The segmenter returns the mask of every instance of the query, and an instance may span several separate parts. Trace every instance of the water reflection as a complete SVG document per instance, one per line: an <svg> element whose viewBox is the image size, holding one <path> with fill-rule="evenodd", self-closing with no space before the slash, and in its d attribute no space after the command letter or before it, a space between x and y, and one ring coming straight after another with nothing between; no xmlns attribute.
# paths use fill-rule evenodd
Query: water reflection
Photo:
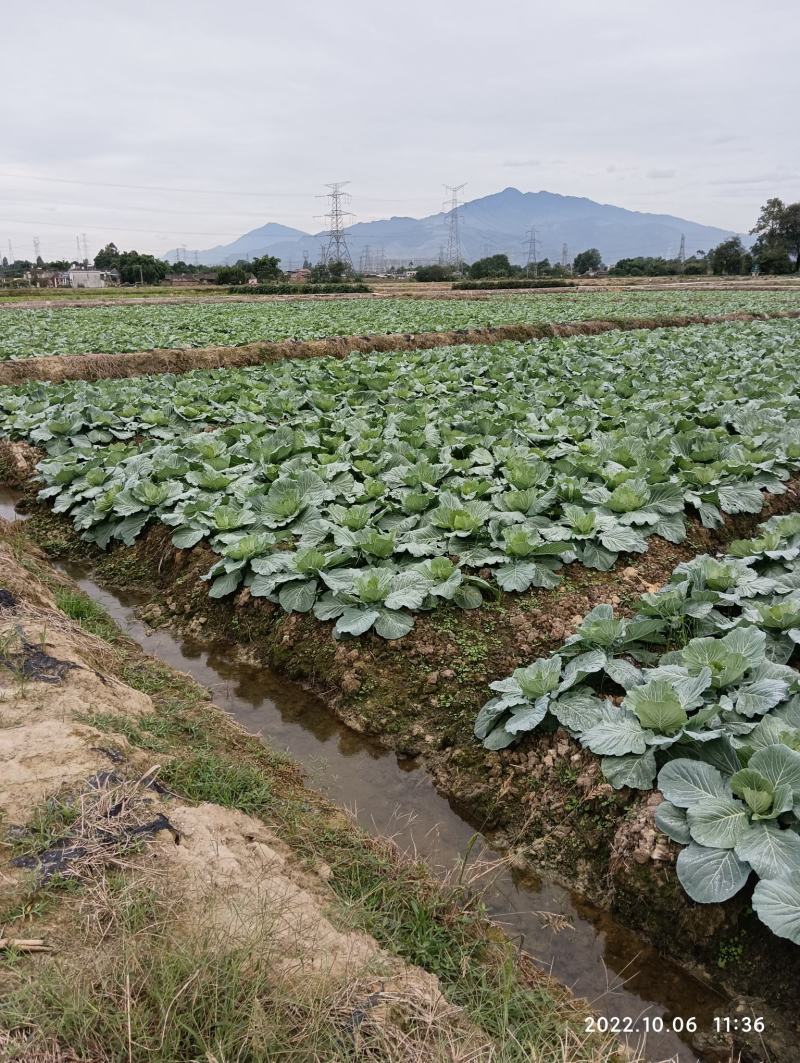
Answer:
<svg viewBox="0 0 800 1063"><path fill-rule="evenodd" d="M164 629L152 630L138 620L133 610L146 599L141 595L100 589L79 566L63 567L147 652L188 674L212 692L215 702L249 731L263 736L273 748L285 750L304 767L311 783L353 814L364 828L375 834L392 836L400 847L419 854L437 868L451 869L462 861L476 830L438 792L416 758L397 757L336 721L321 702L298 686L256 666L241 663L224 649L207 650L196 641ZM471 862L485 862L486 901L492 914L542 967L607 1016L697 1016L699 1029L710 1029L713 1010L724 1001L715 991L665 959L607 913L552 881L510 869L500 862L488 842L483 838L471 849ZM672 1033L662 1033L648 1038L648 1058L690 1062L699 1058ZM0 516L13 517L13 493L0 491Z"/></svg>

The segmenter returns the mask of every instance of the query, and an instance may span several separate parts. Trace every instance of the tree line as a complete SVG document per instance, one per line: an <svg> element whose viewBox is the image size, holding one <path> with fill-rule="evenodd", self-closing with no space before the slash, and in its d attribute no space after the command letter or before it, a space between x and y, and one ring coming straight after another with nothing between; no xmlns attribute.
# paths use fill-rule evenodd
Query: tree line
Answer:
<svg viewBox="0 0 800 1063"><path fill-rule="evenodd" d="M750 235L757 237L750 248L745 247L739 235L729 238L707 252L700 250L682 262L675 258L640 256L618 260L607 272L614 276L722 275L769 274L790 274L800 272L800 202L785 204L779 197L772 197L764 204ZM112 241L94 255L94 269L118 272L122 284L158 285L168 276L212 276L219 285L244 285L254 276L260 285L280 281L284 276L278 257L266 255L250 260L241 260L213 271L206 267L179 261L171 265L159 258L136 250L120 251ZM585 275L607 270L597 247L579 252L568 266L545 259L529 266L513 265L506 254L489 255L458 268L437 264L418 267L414 275L418 281L449 281L459 276L479 280L536 276L541 278ZM72 264L68 261L18 260L10 262L4 257L0 262L3 279L14 280L39 270L68 270ZM349 264L334 262L312 265L304 261L311 283L336 283L357 278Z"/></svg>
<svg viewBox="0 0 800 1063"><path fill-rule="evenodd" d="M790 274L800 271L800 202L787 204L777 197L769 199L761 209L758 219L750 234L757 237L751 248L746 248L739 236L728 238L707 252L700 249L682 262L676 257L638 256L618 260L607 272L613 276L719 275L770 274ZM463 263L459 269L439 264L419 267L415 275L418 281L444 281L454 279L456 275L477 279L507 278L533 276L544 277L583 276L606 269L598 248L590 248L579 253L566 269L559 263L552 265L547 258L533 265L522 266L512 264L506 254L496 254L484 257L470 264Z"/></svg>

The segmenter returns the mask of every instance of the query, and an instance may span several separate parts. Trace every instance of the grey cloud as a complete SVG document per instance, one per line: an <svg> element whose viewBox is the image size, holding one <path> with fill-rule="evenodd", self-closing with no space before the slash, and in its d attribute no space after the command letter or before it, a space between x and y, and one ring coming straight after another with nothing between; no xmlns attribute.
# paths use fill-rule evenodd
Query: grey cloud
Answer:
<svg viewBox="0 0 800 1063"><path fill-rule="evenodd" d="M674 0L668 5L635 4L632 0L575 0L559 6L500 0L490 10L480 0L406 0L401 6L351 0L344 6L264 4L261 0L239 0L234 11L214 0L138 0L136 5L97 4L95 0L71 0L70 4L9 5L3 13L3 72L6 85L24 86L24 106L3 108L3 172L90 182L73 186L1 177L0 244L40 237L49 254L71 253L75 231L133 240L157 252L180 243L204 247L202 232L241 232L272 219L308 230L320 228L325 181L351 178L352 208L360 218L431 213L441 208L444 184L467 182L466 198L485 195L514 183L636 208L638 204L730 229L749 229L766 195L800 198L800 140L787 134L785 111L774 100L792 100L800 33L795 0L773 0L769 9L782 28L780 36L763 33L763 13L746 0ZM757 178L737 176L746 150ZM94 187L91 182L150 186L158 189ZM458 93L442 90L456 70ZM747 77L731 77L734 64L746 65ZM61 220L48 230L37 226L54 216ZM184 189L220 189L216 196Z"/></svg>

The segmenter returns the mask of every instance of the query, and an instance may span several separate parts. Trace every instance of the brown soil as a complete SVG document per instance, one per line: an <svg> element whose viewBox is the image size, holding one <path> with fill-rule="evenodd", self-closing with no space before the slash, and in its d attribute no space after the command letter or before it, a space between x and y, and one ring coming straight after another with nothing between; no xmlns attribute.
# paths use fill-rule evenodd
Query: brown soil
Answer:
<svg viewBox="0 0 800 1063"><path fill-rule="evenodd" d="M100 927L114 912L99 914L108 892L103 879L107 868L125 869L129 888L146 889L188 935L211 932L231 950L270 948L276 981L295 984L305 997L316 982L320 997L358 1002L375 997L377 1003L368 1020L381 1026L373 1032L382 1045L402 1041L413 1053L406 1058L423 1059L424 1044L445 1038L459 1060L495 1058L496 1046L442 996L437 977L386 952L366 933L346 928L347 916L328 883L331 868L307 866L264 822L237 810L206 802L193 806L149 785L159 771L150 753L130 745L121 734L98 729L81 722L88 713L119 719L121 726L155 710L151 698L117 678L113 668L99 670L97 640L59 611L49 587L32 576L31 566L47 569L43 556L22 548L13 527L0 519L0 587L4 592L0 613L0 822L18 838L23 825L46 799L77 802L82 812L69 837L69 846L82 849L68 873L91 888L88 900L75 905L71 891L30 930L25 913L31 878L11 861L12 847L5 840L0 850L0 910L20 912L0 928L6 940L41 938L47 951L35 959L38 964L96 965L116 947L113 935ZM23 683L10 655L9 635L70 666L55 682L34 676ZM108 838L145 822L156 823L142 850L109 847ZM3 1030L0 1020L0 1058L35 1059L34 1055L4 1055L4 1048L21 1049L24 1042ZM0 990L26 971L20 962L0 972ZM48 580L71 587L70 582L49 570ZM106 664L114 662L114 650L105 645ZM372 1058L395 1059L389 1050Z"/></svg>
<svg viewBox="0 0 800 1063"><path fill-rule="evenodd" d="M502 326L451 331L336 337L312 341L291 340L248 344L237 347L216 347L192 349L165 349L130 353L70 355L10 360L0 363L0 386L20 384L30 380L54 381L124 378L147 374L183 373L198 369L235 368L295 358L335 357L343 358L354 352L413 350L460 344L494 343L505 340L522 341L558 336L593 335L615 330L630 330L800 317L800 311L783 311L774 314L678 315L660 318L635 318L588 321L566 324L546 323Z"/></svg>

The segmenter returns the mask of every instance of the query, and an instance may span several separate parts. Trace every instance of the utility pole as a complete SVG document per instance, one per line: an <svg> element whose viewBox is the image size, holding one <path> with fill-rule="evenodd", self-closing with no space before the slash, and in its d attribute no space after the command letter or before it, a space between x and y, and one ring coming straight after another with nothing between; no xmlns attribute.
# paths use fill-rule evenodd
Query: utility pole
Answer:
<svg viewBox="0 0 800 1063"><path fill-rule="evenodd" d="M8 242L9 260L9 264L13 264L16 261L11 241L9 238Z"/></svg>
<svg viewBox="0 0 800 1063"><path fill-rule="evenodd" d="M76 265L80 266L81 262L81 253L80 236L76 234Z"/></svg>
<svg viewBox="0 0 800 1063"><path fill-rule="evenodd" d="M527 231L526 235L528 238L528 246L526 266L526 272L530 275L532 265L533 269L533 276L538 278L538 268L537 239L536 228L532 226L530 230Z"/></svg>
<svg viewBox="0 0 800 1063"><path fill-rule="evenodd" d="M685 251L685 234L681 233L681 237L678 258L679 266L679 270L682 274L684 272L686 256Z"/></svg>
<svg viewBox="0 0 800 1063"><path fill-rule="evenodd" d="M34 264L37 263L40 256L40 240L38 236L33 238L34 256Z"/></svg>
<svg viewBox="0 0 800 1063"><path fill-rule="evenodd" d="M343 208L350 200L350 196L342 190L350 182L335 182L325 185L332 190L323 197L330 200L330 209L324 217L328 218L330 223L327 234L327 243L322 246L322 262L326 264L334 262L340 262L352 268L352 261L345 234L346 223L345 218L355 216Z"/></svg>
<svg viewBox="0 0 800 1063"><path fill-rule="evenodd" d="M463 257L460 243L459 220L459 194L467 184L463 183L457 186L444 185L445 189L450 193L448 240L446 258L446 264L459 271Z"/></svg>
<svg viewBox="0 0 800 1063"><path fill-rule="evenodd" d="M561 262L562 270L567 271L569 263L568 250L568 246L565 241L562 245Z"/></svg>
<svg viewBox="0 0 800 1063"><path fill-rule="evenodd" d="M83 252L83 259L84 263L88 266L89 261L88 250L88 246L86 233L82 233L81 239Z"/></svg>

